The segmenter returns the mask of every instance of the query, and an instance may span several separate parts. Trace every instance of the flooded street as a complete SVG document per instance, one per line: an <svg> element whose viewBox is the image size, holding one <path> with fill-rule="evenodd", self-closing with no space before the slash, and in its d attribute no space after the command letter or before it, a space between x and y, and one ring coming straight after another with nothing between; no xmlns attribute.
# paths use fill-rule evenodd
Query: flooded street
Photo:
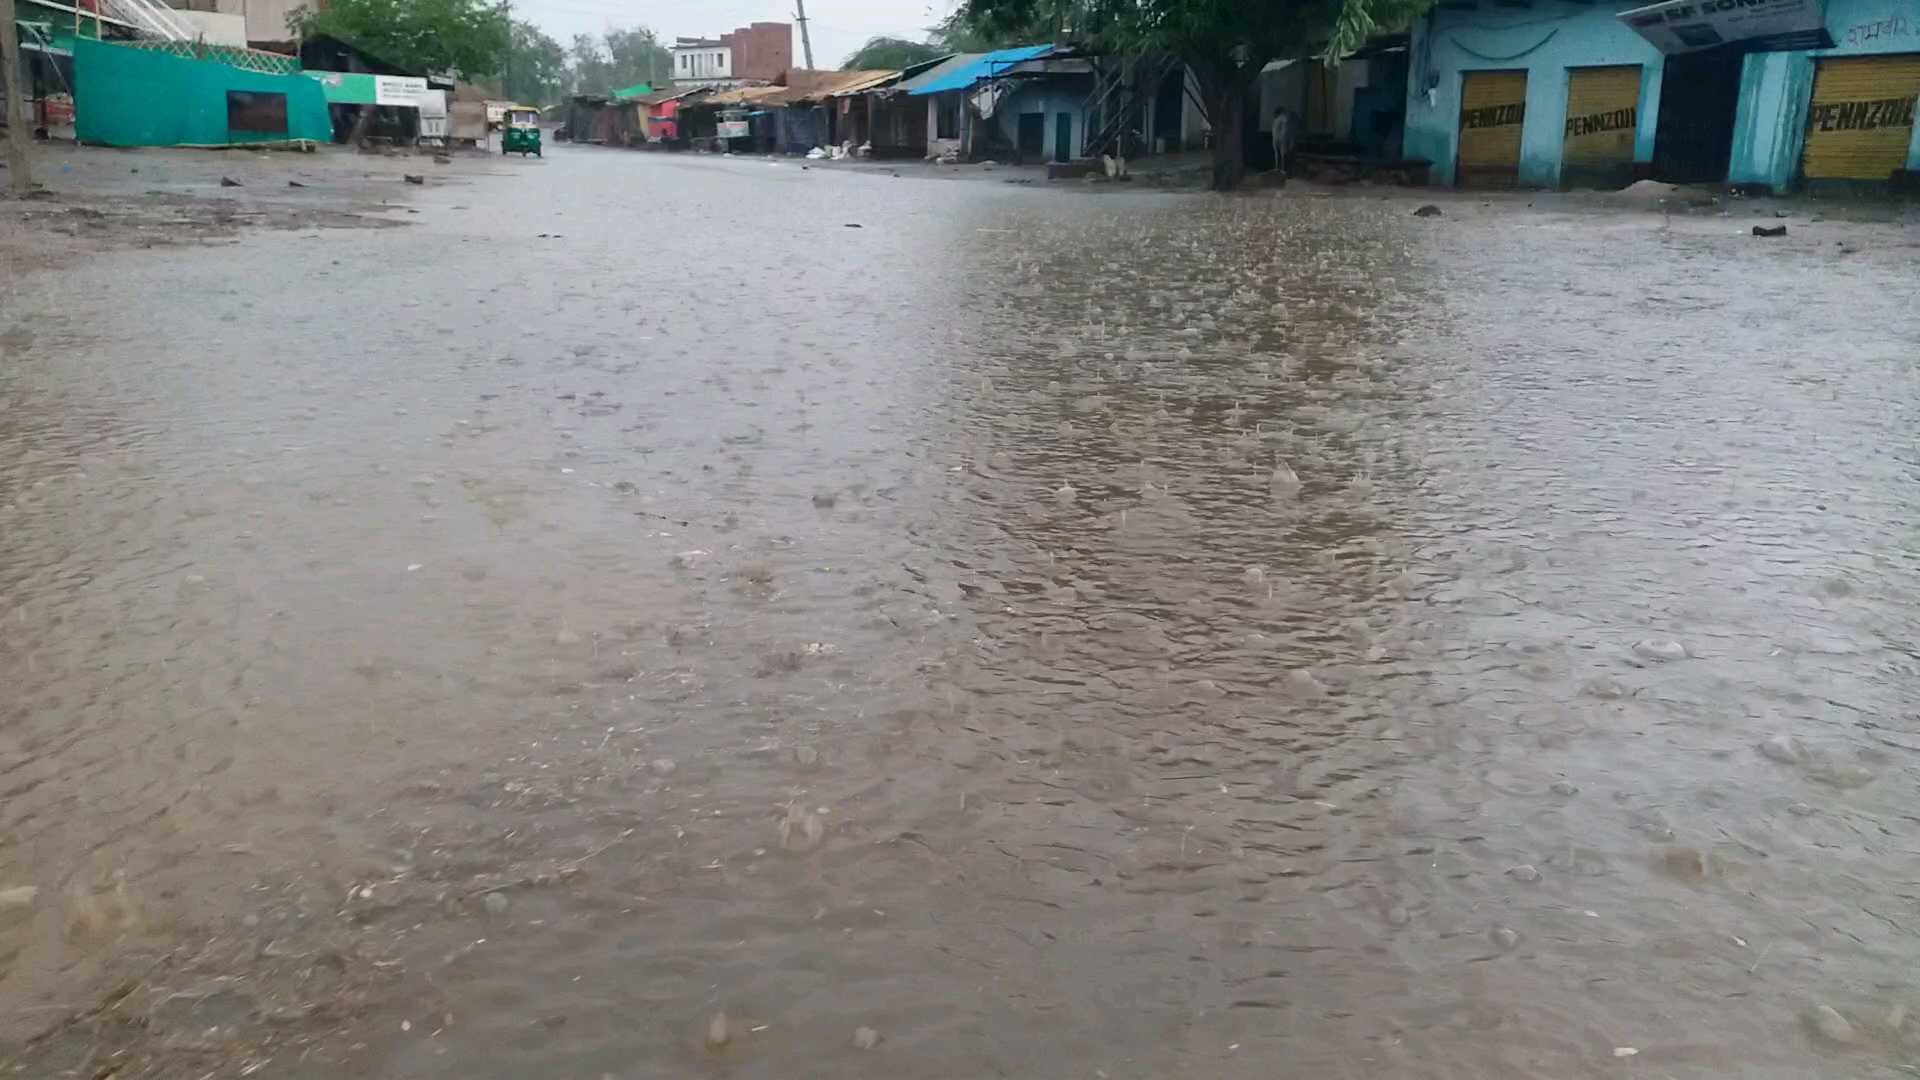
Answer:
<svg viewBox="0 0 1920 1080"><path fill-rule="evenodd" d="M839 1078L1898 1077L1920 1072L1920 942L1920 544L1915 227L1794 221L1785 241L1747 237L1748 219L1452 201L1422 220L1406 197L1088 192L568 148L417 193L407 229L253 232L228 245L109 253L0 287L0 1070L29 1077Z"/></svg>

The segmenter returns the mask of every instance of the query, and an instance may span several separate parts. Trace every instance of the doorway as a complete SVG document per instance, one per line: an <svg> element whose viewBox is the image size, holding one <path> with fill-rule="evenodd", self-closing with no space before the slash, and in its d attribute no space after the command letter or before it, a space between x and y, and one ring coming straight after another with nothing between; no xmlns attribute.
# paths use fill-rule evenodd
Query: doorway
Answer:
<svg viewBox="0 0 1920 1080"><path fill-rule="evenodd" d="M1183 139L1182 125L1186 72L1184 66L1177 66L1164 77L1153 98L1152 153L1176 153L1182 149Z"/></svg>
<svg viewBox="0 0 1920 1080"><path fill-rule="evenodd" d="M1054 156L1053 161L1064 163L1072 160L1072 117L1070 113L1062 112L1056 114Z"/></svg>
<svg viewBox="0 0 1920 1080"><path fill-rule="evenodd" d="M1668 183L1716 183L1724 180L1728 174L1739 93L1739 85L1746 53L1738 44L1666 57L1657 121L1653 177Z"/></svg>
<svg viewBox="0 0 1920 1080"><path fill-rule="evenodd" d="M1568 91L1560 180L1562 188L1589 187L1617 189L1631 184L1638 125L1642 71L1640 65L1569 68Z"/></svg>
<svg viewBox="0 0 1920 1080"><path fill-rule="evenodd" d="M1464 188L1511 188L1518 184L1528 80L1526 70L1470 71L1463 75L1460 104L1457 185Z"/></svg>
<svg viewBox="0 0 1920 1080"><path fill-rule="evenodd" d="M1044 160L1045 146L1045 113L1021 113L1018 118L1016 149L1018 161L1023 164Z"/></svg>

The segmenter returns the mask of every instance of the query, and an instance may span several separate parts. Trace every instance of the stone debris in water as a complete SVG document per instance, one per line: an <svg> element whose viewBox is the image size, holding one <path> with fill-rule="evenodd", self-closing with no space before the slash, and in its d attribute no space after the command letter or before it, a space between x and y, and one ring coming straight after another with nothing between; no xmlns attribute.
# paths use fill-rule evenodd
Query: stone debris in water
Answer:
<svg viewBox="0 0 1920 1080"><path fill-rule="evenodd" d="M1555 781L1549 788L1556 795L1567 797L1574 795L1579 791L1578 787L1567 781Z"/></svg>
<svg viewBox="0 0 1920 1080"><path fill-rule="evenodd" d="M1657 858L1657 866L1669 875L1689 883L1699 883L1709 875L1709 865L1705 854L1697 849L1688 847L1668 847L1659 852Z"/></svg>
<svg viewBox="0 0 1920 1080"><path fill-rule="evenodd" d="M710 1018L706 1028L705 1039L706 1045L711 1049L718 1049L727 1045L731 1036L729 1018L723 1009L715 1012Z"/></svg>
<svg viewBox="0 0 1920 1080"><path fill-rule="evenodd" d="M1062 504L1071 504L1077 499L1077 490L1069 483L1063 483L1059 488L1055 489L1054 494L1055 500Z"/></svg>
<svg viewBox="0 0 1920 1080"><path fill-rule="evenodd" d="M1327 687L1309 671L1305 669L1294 669L1288 676L1290 686L1294 693L1303 698L1324 698L1327 694Z"/></svg>
<svg viewBox="0 0 1920 1080"><path fill-rule="evenodd" d="M780 845L785 850L796 852L812 851L824 838L825 826L819 815L807 809L797 801L788 805L786 814L778 824L777 829Z"/></svg>
<svg viewBox="0 0 1920 1080"><path fill-rule="evenodd" d="M1853 1042L1857 1036L1854 1026L1833 1007L1823 1004L1812 1007L1807 1016L1808 1023L1814 1031L1823 1038L1835 1043L1844 1044Z"/></svg>
<svg viewBox="0 0 1920 1080"><path fill-rule="evenodd" d="M677 763L671 758L662 757L652 760L650 767L654 774L664 776L673 773L677 768Z"/></svg>
<svg viewBox="0 0 1920 1080"><path fill-rule="evenodd" d="M1676 640L1644 639L1633 644L1633 653L1642 659L1657 662L1668 662L1686 659L1689 655L1685 647Z"/></svg>
<svg viewBox="0 0 1920 1080"><path fill-rule="evenodd" d="M1510 868L1506 872L1507 876L1523 882L1537 882L1541 876L1538 870L1530 864L1524 864Z"/></svg>
<svg viewBox="0 0 1920 1080"><path fill-rule="evenodd" d="M1517 947L1520 937L1517 931L1509 927L1501 926L1493 929L1490 934L1491 939L1495 945L1504 951L1509 951Z"/></svg>
<svg viewBox="0 0 1920 1080"><path fill-rule="evenodd" d="M863 1050L870 1050L877 1046L881 1038L880 1034L875 1029L865 1026L861 1026L856 1029L853 1036L853 1045L857 1048Z"/></svg>
<svg viewBox="0 0 1920 1080"><path fill-rule="evenodd" d="M1806 756L1805 748L1798 740L1786 735L1775 735L1764 740L1758 744L1759 751L1767 758L1785 764L1798 764L1805 760Z"/></svg>
<svg viewBox="0 0 1920 1080"><path fill-rule="evenodd" d="M1585 695L1603 700L1616 700L1626 695L1626 688L1617 680L1609 676L1602 675L1591 678L1583 685L1582 691Z"/></svg>
<svg viewBox="0 0 1920 1080"><path fill-rule="evenodd" d="M510 906L509 898L503 893L496 891L484 894L483 905L490 914L504 914Z"/></svg>
<svg viewBox="0 0 1920 1080"><path fill-rule="evenodd" d="M0 928L8 927L28 919L36 908L39 889L34 886L16 886L0 890ZM4 957L4 952L0 950L0 958Z"/></svg>

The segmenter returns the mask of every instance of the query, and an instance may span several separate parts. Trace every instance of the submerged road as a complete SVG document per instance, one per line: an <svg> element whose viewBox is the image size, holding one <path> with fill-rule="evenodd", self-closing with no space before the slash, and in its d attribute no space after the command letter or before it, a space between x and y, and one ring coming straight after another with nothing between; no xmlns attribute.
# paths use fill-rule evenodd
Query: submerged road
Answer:
<svg viewBox="0 0 1920 1080"><path fill-rule="evenodd" d="M1745 237L1749 220L1453 201L1425 220L1402 198L1070 192L565 147L417 194L407 228L249 233L231 245L107 253L10 283L0 337L0 1061L31 1077L1420 1077L1894 1077L1913 1071L1920 892L1920 573L1914 229L1796 222L1785 242Z"/></svg>

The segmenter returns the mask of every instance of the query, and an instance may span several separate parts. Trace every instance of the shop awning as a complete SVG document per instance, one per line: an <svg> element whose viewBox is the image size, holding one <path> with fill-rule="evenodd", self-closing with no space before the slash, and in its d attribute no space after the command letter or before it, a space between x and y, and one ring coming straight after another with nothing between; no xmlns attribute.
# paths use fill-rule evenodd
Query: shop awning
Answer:
<svg viewBox="0 0 1920 1080"><path fill-rule="evenodd" d="M1825 12L1821 0L1667 0L1616 14L1617 18L1666 54L1682 54L1736 43L1748 51L1790 51L1833 47L1834 42L1825 25Z"/></svg>

